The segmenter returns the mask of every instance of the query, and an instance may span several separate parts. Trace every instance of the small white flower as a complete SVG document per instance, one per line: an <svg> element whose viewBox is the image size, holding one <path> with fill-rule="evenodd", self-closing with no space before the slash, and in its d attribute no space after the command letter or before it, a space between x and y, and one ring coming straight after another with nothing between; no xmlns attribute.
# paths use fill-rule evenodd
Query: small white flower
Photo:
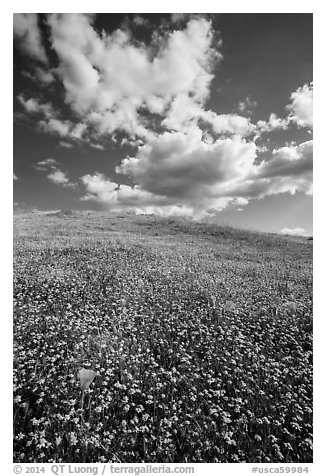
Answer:
<svg viewBox="0 0 326 476"><path fill-rule="evenodd" d="M70 440L72 445L76 445L78 441L78 440L74 432L71 432L70 435Z"/></svg>

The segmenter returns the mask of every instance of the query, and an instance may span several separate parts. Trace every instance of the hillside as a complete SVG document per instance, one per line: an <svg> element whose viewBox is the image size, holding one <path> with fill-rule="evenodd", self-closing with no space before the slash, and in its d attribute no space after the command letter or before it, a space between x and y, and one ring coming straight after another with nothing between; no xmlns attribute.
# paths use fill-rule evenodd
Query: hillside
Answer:
<svg viewBox="0 0 326 476"><path fill-rule="evenodd" d="M21 214L14 217L14 318L15 462L102 462L312 462L312 242L305 238L259 233L178 219L112 214L101 212L46 213ZM82 368L95 370L97 375L82 399L77 374Z"/></svg>

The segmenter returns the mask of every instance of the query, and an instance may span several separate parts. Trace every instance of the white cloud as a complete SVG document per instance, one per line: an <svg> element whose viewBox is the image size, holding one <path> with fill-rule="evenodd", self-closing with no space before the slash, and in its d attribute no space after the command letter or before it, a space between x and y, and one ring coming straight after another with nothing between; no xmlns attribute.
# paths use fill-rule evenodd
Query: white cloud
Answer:
<svg viewBox="0 0 326 476"><path fill-rule="evenodd" d="M37 60L47 65L47 59L44 47L43 48L41 34L38 24L38 18L37 14L33 13L14 13L13 18L13 24L14 38L17 40L19 47L22 51L33 59Z"/></svg>
<svg viewBox="0 0 326 476"><path fill-rule="evenodd" d="M245 198L241 197L238 197L234 200L233 205L238 206L243 206L248 204L249 202L249 200Z"/></svg>
<svg viewBox="0 0 326 476"><path fill-rule="evenodd" d="M301 192L312 195L313 171L313 141L308 141L297 146L283 147L273 151L270 158L253 167L243 182L236 184L235 188L230 188L229 193L233 193L237 196L246 197L250 199L255 198L262 198L266 196L284 193L289 193L293 195L297 192Z"/></svg>
<svg viewBox="0 0 326 476"><path fill-rule="evenodd" d="M72 128L70 130L69 137L73 140L83 140L84 137L87 130L87 125L81 122L77 124Z"/></svg>
<svg viewBox="0 0 326 476"><path fill-rule="evenodd" d="M291 177L302 176L307 174L307 178L311 178L313 163L313 141L308 141L296 146L295 145L282 147L273 151L272 158L268 161L263 161L256 167L255 176L264 178L269 177Z"/></svg>
<svg viewBox="0 0 326 476"><path fill-rule="evenodd" d="M211 144L202 141L202 134L199 128L194 128L190 133L186 134L177 132L171 133L167 132L149 142L139 149L138 156L124 159L118 171L129 176L143 189L149 192L192 202L193 206L202 207L210 196L213 202L215 197L219 195L219 188L240 179L245 177L253 165L255 158L255 145L246 143L238 138L221 140L217 140Z"/></svg>
<svg viewBox="0 0 326 476"><path fill-rule="evenodd" d="M69 121L63 121L58 119L52 118L50 118L50 119L46 121L44 120L40 121L39 126L43 131L50 133L56 134L60 137L68 137L70 136L70 132L72 125Z"/></svg>
<svg viewBox="0 0 326 476"><path fill-rule="evenodd" d="M47 103L45 104L41 103L38 99L33 98L25 99L21 94L17 98L25 110L29 114L37 114L43 116L38 123L38 127L41 131L58 136L61 138L67 138L77 142L89 142L88 133L88 128L87 124L80 122L75 123L70 120L63 120L58 117L59 113L53 109L52 105ZM68 146L66 141L64 147Z"/></svg>
<svg viewBox="0 0 326 476"><path fill-rule="evenodd" d="M18 176L14 173L13 174L13 179L14 181L19 180Z"/></svg>
<svg viewBox="0 0 326 476"><path fill-rule="evenodd" d="M36 67L34 71L34 74L37 79L39 79L40 82L46 85L48 85L54 82L55 80L53 73L49 70L46 70L40 67Z"/></svg>
<svg viewBox="0 0 326 476"><path fill-rule="evenodd" d="M133 15L133 20L132 20L134 24L135 25L139 27L149 27L150 25L150 23L148 19L146 19L140 15L135 15L134 17Z"/></svg>
<svg viewBox="0 0 326 476"><path fill-rule="evenodd" d="M258 121L256 127L258 133L257 137L263 132L270 132L278 129L281 130L285 130L289 128L291 124L295 124L300 127L306 127L312 130L313 126L313 85L312 84L306 84L295 91L290 95L291 103L285 108L291 112L284 118L279 117L273 113L269 116L269 121Z"/></svg>
<svg viewBox="0 0 326 476"><path fill-rule="evenodd" d="M74 146L73 144L65 141L60 141L58 145L59 147L69 149L73 148Z"/></svg>
<svg viewBox="0 0 326 476"><path fill-rule="evenodd" d="M296 124L300 127L311 125L309 107L312 90L306 85L291 94L290 114L283 119L272 113L267 120L253 124L249 118L236 113L219 114L205 107L213 78L212 67L221 57L213 48L213 34L211 21L201 17L183 17L184 29L177 29L181 19L177 14L173 20L176 30L169 33L163 28L155 32L150 45L135 41L130 31L119 29L109 34L94 29L94 16L83 14L52 14L47 16L50 33L50 43L58 58L58 66L47 78L43 67L35 71L41 81L51 83L53 75L63 83L65 106L71 107L70 119L61 115L49 104L42 104L38 99L17 97L27 113L40 115L39 128L45 132L56 135L60 139L59 146L69 148L74 143L86 143L93 148L102 149L107 135L115 142L128 143L135 147L133 156L125 157L117 169L120 176L116 183L98 172L87 174L80 178L86 192L83 200L92 200L114 209L127 208L142 213L201 215L215 212L228 206L243 207L252 199L280 193L312 192L312 142L283 147L269 153L265 145L256 146L255 141L261 134L277 130L285 130ZM47 172L49 180L64 186L73 186L56 161L38 164L39 169ZM239 113L249 114L255 103L248 97L237 106ZM257 153L264 151L264 160L257 164ZM117 183L126 181L126 175L132 180L133 186ZM142 20L138 18L135 22L142 26Z"/></svg>
<svg viewBox="0 0 326 476"><path fill-rule="evenodd" d="M101 144L95 143L91 143L88 145L92 148L99 150L105 150L105 147Z"/></svg>
<svg viewBox="0 0 326 476"><path fill-rule="evenodd" d="M139 186L132 187L127 185L120 185L105 177L104 174L96 173L92 175L89 174L81 177L81 180L85 187L86 195L81 199L94 201L106 208L117 211L120 210L129 210L139 214L154 214L162 216L195 216L200 217L207 213L197 210L195 213L193 208L182 203L176 204L168 197L164 197L141 190Z"/></svg>
<svg viewBox="0 0 326 476"><path fill-rule="evenodd" d="M245 136L253 132L255 128L248 118L234 114L224 114L218 115L214 113L207 113L207 119L211 122L213 130L216 134L236 134L241 136Z"/></svg>
<svg viewBox="0 0 326 476"><path fill-rule="evenodd" d="M55 159L51 158L47 158L42 161L37 162L35 166L33 167L37 170L41 171L45 171L53 169L56 169L59 165L57 161Z"/></svg>
<svg viewBox="0 0 326 476"><path fill-rule="evenodd" d="M257 136L258 138L262 132L270 132L276 130L285 130L290 128L291 124L295 124L300 127L305 127L311 129L313 128L313 87L312 83L298 88L295 92L292 92L290 96L291 103L285 107L290 113L284 118L278 117L275 113L271 113L268 121L259 120L256 125Z"/></svg>
<svg viewBox="0 0 326 476"><path fill-rule="evenodd" d="M162 123L167 129L178 131L187 131L191 127L197 124L203 113L205 112L202 107L200 103L196 102L192 97L185 93L180 93L173 98L169 108L166 112L165 117Z"/></svg>
<svg viewBox="0 0 326 476"><path fill-rule="evenodd" d="M180 94L191 95L194 101L201 104L207 99L212 78L211 69L213 61L218 56L211 47L213 35L210 22L202 18L191 19L184 30L175 31L160 39L160 46L155 54L153 47L134 43L127 31L117 30L110 35L104 33L100 36L93 27L91 17L86 15L69 14L61 15L54 14L47 17L51 29L52 45L58 55L59 63L58 71L66 91L66 101L70 104L74 111L96 128L99 134L112 134L118 130L126 132L128 136L149 137L146 113L162 114L168 107L173 98Z"/></svg>
<svg viewBox="0 0 326 476"><path fill-rule="evenodd" d="M44 160L38 162L34 167L37 171L47 172L47 177L52 183L66 187L75 188L77 184L70 182L66 172L62 171L59 167L60 165L54 158L48 158Z"/></svg>
<svg viewBox="0 0 326 476"><path fill-rule="evenodd" d="M253 100L250 96L247 96L243 101L239 101L236 107L236 109L242 114L246 114L244 113L251 115L253 111L256 107L257 105L257 101Z"/></svg>
<svg viewBox="0 0 326 476"><path fill-rule="evenodd" d="M260 120L257 123L257 128L259 132L268 132L279 129L280 130L284 130L288 129L289 125L289 118L282 118L278 117L275 113L271 113L268 121Z"/></svg>
<svg viewBox="0 0 326 476"><path fill-rule="evenodd" d="M22 75L27 78L34 82L37 82L39 85L48 86L55 81L55 78L51 70L47 70L42 67L36 66L34 69L33 74L27 71L22 71Z"/></svg>
<svg viewBox="0 0 326 476"><path fill-rule="evenodd" d="M60 170L56 170L52 172L50 172L47 176L47 178L51 181L56 184L64 185L68 185L69 184L69 180L67 177L66 173Z"/></svg>
<svg viewBox="0 0 326 476"><path fill-rule="evenodd" d="M85 200L92 200L102 204L113 205L117 202L117 196L118 184L113 182L109 179L106 179L105 175L98 173L92 175L88 174L81 177L81 181L85 186L87 194L82 198Z"/></svg>
<svg viewBox="0 0 326 476"><path fill-rule="evenodd" d="M171 16L171 22L175 24L181 23L182 22L189 18L189 14L185 13L172 13Z"/></svg>
<svg viewBox="0 0 326 476"><path fill-rule="evenodd" d="M87 194L82 198L85 200L93 200L101 204L106 205L111 207L115 206L128 207L150 206L152 204L164 204L165 200L153 194L142 190L137 186L132 187L127 185L122 185L112 181L100 173L94 173L94 175L88 174L81 177L81 181L85 186Z"/></svg>
<svg viewBox="0 0 326 476"><path fill-rule="evenodd" d="M115 183L100 174L83 176L82 181L87 191L86 199L96 201L111 208L130 208L162 214L169 213L184 213L199 216L218 211L229 205L242 207L253 199L281 193L295 193L299 191L312 194L312 141L303 143L298 146L293 145L275 150L268 159L258 165L255 163L256 153L255 144L238 137L219 139L206 143L199 128L195 127L186 134L179 132L167 132L149 141L138 149L136 156L125 158L116 172L129 176L136 185L132 187Z"/></svg>
<svg viewBox="0 0 326 476"><path fill-rule="evenodd" d="M290 116L291 120L301 127L313 128L313 87L312 83L310 83L298 88L296 91L291 94L291 104L287 107L291 112Z"/></svg>
<svg viewBox="0 0 326 476"><path fill-rule="evenodd" d="M32 114L41 114L45 116L46 117L52 117L53 114L54 116L54 111L51 105L49 104L43 104L38 100L40 99L33 98L25 99L22 95L18 95L17 98L27 113Z"/></svg>
<svg viewBox="0 0 326 476"><path fill-rule="evenodd" d="M212 128L212 132L217 135L234 134L245 136L249 134L255 130L255 128L248 118L234 114L221 114L219 115L210 110L205 110L200 102L195 101L193 97L191 97L187 94L179 94L173 99L162 123L166 128L178 131L186 132L194 126L198 124L200 120L203 121Z"/></svg>
<svg viewBox="0 0 326 476"><path fill-rule="evenodd" d="M280 231L281 234L296 236L307 236L305 229L299 227L297 228L288 228L286 227L281 230Z"/></svg>
<svg viewBox="0 0 326 476"><path fill-rule="evenodd" d="M77 142L89 142L88 131L88 125L80 121L76 123L70 120L64 120L59 118L59 113L53 109L52 105L47 103L45 104L41 103L38 99L34 98L25 99L21 94L17 98L25 110L29 114L37 114L43 116L38 123L38 127L41 131L58 136L61 138L67 138ZM68 146L66 141L64 147Z"/></svg>
<svg viewBox="0 0 326 476"><path fill-rule="evenodd" d="M95 16L83 14L52 14L47 16L51 34L51 43L58 56L59 65L55 72L60 78L65 89L65 100L79 117L82 126L63 121L58 116L41 124L42 130L80 141L90 135L97 139L104 135L114 135L117 131L124 132L128 141L134 142L140 138L146 142L153 139L156 135L157 126L170 130L186 132L191 128L198 125L216 136L238 135L245 137L256 131L256 138L263 132L288 128L289 118L282 119L271 113L268 121L259 121L255 127L248 118L237 114L218 114L205 108L205 102L208 98L213 77L212 67L222 56L212 48L213 33L210 21L200 16L189 17L184 29L162 34L156 32L156 47L137 42L132 39L130 31L118 29L110 34L98 33L93 26ZM239 105L240 111L247 112L257 104L248 97ZM156 114L156 127L153 123L152 114Z"/></svg>
<svg viewBox="0 0 326 476"><path fill-rule="evenodd" d="M212 65L222 57L212 46L213 33L210 21L201 17L194 17L190 19L183 30L176 30L164 36L156 35L159 46L156 51L150 46L133 42L129 32L118 29L110 35L97 33L92 24L94 19L91 15L68 14L61 15L53 14L48 16L52 46L59 58L59 65L56 71L63 83L66 94L65 100L79 117L81 125L62 120L55 116L41 122L40 126L43 131L76 140L86 140L90 134L96 139L106 135L113 135L118 131L125 133L128 141L135 142L140 138L147 142L156 137L157 126L170 130L186 132L193 127L205 124L206 129L216 136L232 135L249 136L255 129L248 118L235 114L219 114L205 109L204 105L209 95L211 82L213 78ZM157 114L156 127L152 121L152 114Z"/></svg>
<svg viewBox="0 0 326 476"><path fill-rule="evenodd" d="M50 134L56 135L61 138L65 138L77 142L89 142L87 135L87 126L81 122L76 124L69 120L63 120L53 117L40 121L38 125L41 130ZM64 142L64 147L68 148L67 147L67 142ZM62 147L62 140L60 143Z"/></svg>

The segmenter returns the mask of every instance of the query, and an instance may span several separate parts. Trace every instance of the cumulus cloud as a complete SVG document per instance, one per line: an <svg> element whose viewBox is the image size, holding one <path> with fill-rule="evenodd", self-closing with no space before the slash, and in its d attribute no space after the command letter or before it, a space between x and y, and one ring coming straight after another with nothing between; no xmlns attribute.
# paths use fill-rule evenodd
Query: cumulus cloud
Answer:
<svg viewBox="0 0 326 476"><path fill-rule="evenodd" d="M290 113L285 118L281 118L274 113L271 113L268 121L263 120L259 120L256 125L257 137L262 133L277 130L286 130L293 124L294 124L301 128L313 129L313 84L311 83L300 87L290 95L291 103L284 108Z"/></svg>
<svg viewBox="0 0 326 476"><path fill-rule="evenodd" d="M78 121L83 124L83 135L91 134L96 140L104 135L114 136L115 132L124 132L127 141L136 143L139 138L145 141L153 139L157 127L186 133L193 126L206 127L214 136L235 135L246 137L255 132L257 138L261 133L279 129L287 129L291 121L303 114L300 107L307 92L305 86L291 95L291 117L281 118L272 113L267 121L258 121L256 127L248 118L238 114L218 114L205 108L205 103L210 93L213 67L222 56L213 46L213 32L211 22L200 16L190 16L183 29L165 33L156 32L156 47L135 41L128 30L118 29L110 34L97 32L94 26L95 15L79 14L50 14L47 19L51 34L50 41L60 60L56 72L65 89L65 101L79 117ZM76 140L81 138L74 136L77 132L72 124L57 122L61 119L55 116L53 121L40 124L44 131L57 134L61 137L72 135ZM238 105L239 111L248 115L256 103L248 97ZM51 74L42 80L51 82ZM177 23L180 15L171 16ZM37 73L42 76L43 72L40 68ZM143 22L135 15L136 22ZM302 124L302 118L297 122Z"/></svg>
<svg viewBox="0 0 326 476"><path fill-rule="evenodd" d="M72 125L70 121L65 121L54 118L50 118L50 119L46 121L44 120L40 121L39 126L42 130L51 134L54 134L59 136L60 137L69 137L70 135L70 131L72 127Z"/></svg>
<svg viewBox="0 0 326 476"><path fill-rule="evenodd" d="M268 132L279 129L280 130L284 130L288 129L290 121L288 117L284 118L282 118L278 117L275 113L271 113L268 121L260 120L257 123L257 128L259 132Z"/></svg>
<svg viewBox="0 0 326 476"><path fill-rule="evenodd" d="M141 188L150 192L176 198L186 198L199 202L208 195L213 196L219 185L239 179L247 174L255 159L255 146L237 138L232 139L218 140L210 144L203 141L200 129L195 128L188 134L166 132L138 149L138 156L124 159L117 171L131 177L135 183L139 184Z"/></svg>
<svg viewBox="0 0 326 476"><path fill-rule="evenodd" d="M27 114L35 115L40 130L58 137L60 147L70 148L74 143L86 144L95 149L103 150L107 135L113 141L134 146L134 152L122 160L116 171L119 175L116 182L98 172L83 175L80 179L85 191L84 200L89 200L114 209L129 208L139 213L182 214L200 216L220 210L229 205L244 207L250 200L280 193L312 192L312 141L292 145L269 151L265 144L257 146L256 141L262 134L277 130L287 130L291 126L312 127L312 86L305 85L291 94L286 118L272 113L268 119L252 123L249 116L256 104L249 96L233 108L234 113L218 114L207 107L213 76L213 67L222 57L213 45L214 34L210 20L200 16L172 16L173 30L159 29L155 32L150 45L134 40L129 29L118 29L110 33L100 32L94 27L95 16L83 14L49 14L47 18L51 46L57 55L58 66L47 75L44 67L35 70L41 82L50 84L54 77L62 84L66 111L70 110L70 116L63 116L49 104L20 95L18 99ZM52 158L52 162L40 162L38 166L52 182L66 186L72 186L67 175ZM145 26L142 17L134 16L134 26ZM265 160L256 157L263 151Z"/></svg>
<svg viewBox="0 0 326 476"><path fill-rule="evenodd" d="M76 184L70 181L68 177L66 172L62 171L59 167L60 165L54 158L48 158L44 160L37 162L35 166L34 166L36 170L47 173L47 177L52 183L66 187L75 188Z"/></svg>
<svg viewBox="0 0 326 476"><path fill-rule="evenodd" d="M281 193L289 193L293 195L297 192L302 192L311 195L313 190L312 188L313 178L313 141L308 141L296 146L284 147L274 150L268 160L262 161L259 165L255 165L245 179L234 188L230 188L229 193L233 193L239 196L250 198L264 198L265 196L274 195Z"/></svg>
<svg viewBox="0 0 326 476"><path fill-rule="evenodd" d="M291 103L286 106L287 110L291 112L284 118L279 117L273 113L270 116L268 121L258 121L256 127L258 135L263 132L270 132L278 129L281 130L285 130L289 128L291 124L295 124L299 127L305 127L311 129L313 128L313 86L311 82L299 88L290 95Z"/></svg>
<svg viewBox="0 0 326 476"><path fill-rule="evenodd" d="M96 142L101 136L113 136L117 132L123 132L127 141L136 144L139 139L146 141L154 137L156 128L153 122L153 115L156 115L156 125L167 129L186 130L190 122L197 124L200 119L211 125L215 133L246 133L248 126L246 118L230 117L219 117L211 111L205 111L203 106L209 95L212 78L211 68L220 55L211 46L213 35L210 21L200 17L191 19L183 30L178 30L156 37L157 47L149 46L133 41L130 32L119 29L109 35L103 32L100 36L93 26L94 16L74 14L54 14L48 16L52 47L57 53L59 64L55 71L65 88L65 102L71 107L73 115L71 120L62 119L58 113L34 98L18 97L27 113L43 113L45 117L39 121L39 127L42 131L75 140L88 140L91 135ZM54 80L53 73L37 67L34 74L45 84L49 84ZM187 105L187 116L183 118L185 102Z"/></svg>
<svg viewBox="0 0 326 476"><path fill-rule="evenodd" d="M281 230L280 231L281 234L295 236L307 236L305 229L299 227L297 228L288 228L286 227Z"/></svg>
<svg viewBox="0 0 326 476"><path fill-rule="evenodd" d="M296 91L291 94L291 102L288 108L291 111L290 116L291 120L301 127L313 128L313 87L312 83L310 83L298 88Z"/></svg>
<svg viewBox="0 0 326 476"><path fill-rule="evenodd" d="M216 134L236 134L241 136L245 136L253 132L255 128L248 118L234 114L222 114L218 115L214 113L207 113L204 117L211 123L213 130Z"/></svg>
<svg viewBox="0 0 326 476"><path fill-rule="evenodd" d="M153 205L166 205L166 197L162 197L140 189L138 185L132 187L127 185L119 184L110 180L100 173L96 173L92 174L88 174L81 177L81 181L85 186L87 192L83 199L84 200L93 200L101 204L115 208L124 207L138 208L143 206L147 207Z"/></svg>
<svg viewBox="0 0 326 476"><path fill-rule="evenodd" d="M213 78L211 71L213 62L218 56L211 46L213 34L210 22L202 18L193 19L189 21L185 29L174 31L165 37L160 37L160 45L156 52L153 47L134 43L129 32L118 29L110 35L103 33L99 36L92 24L93 18L87 15L68 14L62 15L54 14L47 17L51 32L52 45L59 58L59 66L57 70L65 88L67 101L75 112L89 121L99 134L113 134L117 129L131 135L148 138L149 134L146 113L164 114L172 101L178 94L191 95L195 103L202 104L208 97L210 84Z"/></svg>
<svg viewBox="0 0 326 476"><path fill-rule="evenodd" d="M312 164L313 146L312 141L306 142L298 146L286 147L275 150L269 159L255 165L256 149L254 143L245 141L237 137L218 140L212 143L204 143L200 132L197 128L192 135L185 136L180 133L165 133L154 141L147 144L140 149L137 157L124 159L118 171L128 175L145 190L170 196L195 200L196 205L214 208L214 199L218 197L240 197L247 198L262 197L270 194L301 191L312 194Z"/></svg>
<svg viewBox="0 0 326 476"><path fill-rule="evenodd" d="M87 191L86 199L96 201L109 207L131 207L144 210L151 209L160 214L182 212L196 216L201 216L219 211L229 205L244 206L252 199L280 193L295 193L299 191L312 194L312 141L295 146L284 147L273 151L268 159L257 165L255 161L256 157L256 147L253 141L249 143L237 136L206 142L200 129L195 127L186 134L179 132L166 132L148 142L139 148L136 156L125 158L115 172L128 176L136 185L132 187L119 185L100 174L86 176L82 179Z"/></svg>
<svg viewBox="0 0 326 476"><path fill-rule="evenodd" d="M58 169L51 172L47 175L47 178L53 183L65 186L72 186L72 185L69 181L68 177L67 177L66 173Z"/></svg>
<svg viewBox="0 0 326 476"><path fill-rule="evenodd" d="M206 212L202 210L198 210L194 211L193 207L187 205L182 203L177 203L172 199L166 196L157 195L143 190L138 186L131 186L119 184L110 180L100 173L82 175L81 180L85 187L86 195L81 199L94 201L105 207L115 211L124 210L129 210L139 214L156 214L162 216L194 216L199 217L204 216Z"/></svg>
<svg viewBox="0 0 326 476"><path fill-rule="evenodd" d="M156 126L169 130L186 132L193 126L205 127L214 137L232 135L249 136L254 133L256 139L264 132L287 129L290 123L296 123L300 126L309 123L310 112L306 108L312 98L312 86L306 85L291 94L290 115L283 119L272 113L267 121L262 119L255 125L246 117L240 114L218 114L205 108L205 103L210 93L213 67L222 56L213 46L213 32L211 23L208 19L198 16L189 17L183 29L165 33L156 32L156 47L135 41L128 30L118 29L110 34L97 32L94 26L95 15L79 14L50 14L47 19L51 34L50 41L60 60L56 72L65 89L65 101L79 117L83 130L83 140L88 134L97 139L104 135L112 136L117 132L124 132L127 141L136 143L138 139L147 141L155 137ZM55 116L51 122L45 121L40 125L44 131L79 140L77 124L73 125ZM239 112L249 115L256 104L249 96L237 105ZM40 67L37 73L45 82L53 79L52 72L47 77ZM176 25L183 15L173 15ZM136 23L142 23L141 17L134 16Z"/></svg>
<svg viewBox="0 0 326 476"><path fill-rule="evenodd" d="M167 129L186 132L198 125L200 121L204 122L206 126L210 127L212 132L216 135L235 135L246 136L255 130L255 127L248 118L235 114L217 114L213 111L204 109L201 103L196 101L190 95L181 93L176 96L171 102L170 106L166 113L166 116L162 123Z"/></svg>
<svg viewBox="0 0 326 476"><path fill-rule="evenodd" d="M313 141L308 141L296 146L295 145L282 147L273 151L272 157L270 161L262 161L257 168L256 176L261 177L285 177L289 176L292 177L310 175L312 173L313 165Z"/></svg>
<svg viewBox="0 0 326 476"><path fill-rule="evenodd" d="M13 16L13 26L14 36L21 51L33 59L37 60L45 64L48 63L45 50L42 42L41 33L38 24L38 16L34 13L15 13Z"/></svg>

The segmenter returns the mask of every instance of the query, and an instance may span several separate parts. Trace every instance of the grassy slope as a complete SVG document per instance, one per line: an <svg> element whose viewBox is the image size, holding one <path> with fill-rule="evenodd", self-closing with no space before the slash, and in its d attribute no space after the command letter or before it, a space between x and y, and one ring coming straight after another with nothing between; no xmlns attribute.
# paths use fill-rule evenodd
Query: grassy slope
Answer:
<svg viewBox="0 0 326 476"><path fill-rule="evenodd" d="M61 461L183 462L188 461L311 462L311 406L312 242L306 239L264 234L190 222L186 220L128 216L102 213L74 212L72 216L31 214L18 215L14 218L15 236L14 274L15 392L15 422L16 436L15 461ZM79 411L80 393L75 374L83 366L95 369L98 373L90 394L85 395L87 409Z"/></svg>

